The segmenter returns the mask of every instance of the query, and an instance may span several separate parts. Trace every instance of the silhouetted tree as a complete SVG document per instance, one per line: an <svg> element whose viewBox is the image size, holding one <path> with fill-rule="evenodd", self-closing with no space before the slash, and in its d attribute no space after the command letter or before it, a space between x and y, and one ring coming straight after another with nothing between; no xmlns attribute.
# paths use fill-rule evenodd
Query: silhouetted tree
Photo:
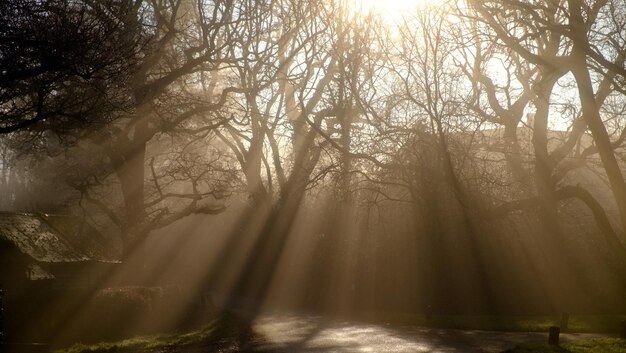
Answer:
<svg viewBox="0 0 626 353"><path fill-rule="evenodd" d="M83 200L97 207L114 223L121 228L128 251L154 228L166 225L192 213L217 213L224 208L202 202L208 196L223 196L226 192L199 187L199 175L207 176L206 172L187 173L215 157L198 159L199 165L186 167L186 172L178 172L178 178L185 176L189 190L166 188L173 174L155 168L158 157L147 152L148 143L158 147L168 135L188 147L178 158L188 152L225 118L209 114L225 104L230 93L240 89L228 85L225 73L239 58L239 54L229 53L225 44L229 35L253 15L237 12L232 3L204 1L193 3L186 1L84 1L72 2L51 0L42 2L22 1L2 2L3 15L7 19L2 54L4 132L20 132L20 149L25 153L59 155L64 149L53 145L61 142L77 153L74 163L90 166L68 176L75 168L66 168L68 180L80 193ZM89 148L100 164L84 163L84 147ZM110 188L104 193L101 185L118 187L120 198L112 197ZM176 199L187 204L174 211L169 202ZM213 144L213 152L219 153Z"/></svg>
<svg viewBox="0 0 626 353"><path fill-rule="evenodd" d="M124 87L136 67L137 54L144 44L141 37L137 35L141 23L137 16L140 2L124 1L81 1L49 0L43 1L21 0L7 0L0 4L0 114L0 134L28 129L40 132L48 130L63 133L95 125L101 126L115 118L114 112L127 108L129 92Z"/></svg>

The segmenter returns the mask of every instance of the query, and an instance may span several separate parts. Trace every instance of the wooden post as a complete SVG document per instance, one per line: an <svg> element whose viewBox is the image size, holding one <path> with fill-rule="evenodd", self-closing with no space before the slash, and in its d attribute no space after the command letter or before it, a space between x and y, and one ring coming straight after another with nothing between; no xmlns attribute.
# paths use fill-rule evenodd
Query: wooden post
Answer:
<svg viewBox="0 0 626 353"><path fill-rule="evenodd" d="M549 334L548 343L551 345L558 345L559 343L559 338L560 328L556 326L551 326L549 329Z"/></svg>
<svg viewBox="0 0 626 353"><path fill-rule="evenodd" d="M568 329L569 313L563 312L561 316L561 322L560 329L564 332Z"/></svg>
<svg viewBox="0 0 626 353"><path fill-rule="evenodd" d="M620 337L626 339L626 320L622 320L620 323Z"/></svg>

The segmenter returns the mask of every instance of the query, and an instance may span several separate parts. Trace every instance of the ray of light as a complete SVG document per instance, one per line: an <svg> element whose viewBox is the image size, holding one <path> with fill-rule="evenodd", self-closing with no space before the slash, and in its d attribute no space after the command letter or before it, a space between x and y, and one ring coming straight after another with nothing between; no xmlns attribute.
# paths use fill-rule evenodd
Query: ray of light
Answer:
<svg viewBox="0 0 626 353"><path fill-rule="evenodd" d="M392 1L384 0L354 0L353 7L355 12L361 14L370 14L380 18L382 21L388 25L393 25L401 22L404 16L413 14L418 10L430 7L435 7L443 4L444 0L396 0Z"/></svg>

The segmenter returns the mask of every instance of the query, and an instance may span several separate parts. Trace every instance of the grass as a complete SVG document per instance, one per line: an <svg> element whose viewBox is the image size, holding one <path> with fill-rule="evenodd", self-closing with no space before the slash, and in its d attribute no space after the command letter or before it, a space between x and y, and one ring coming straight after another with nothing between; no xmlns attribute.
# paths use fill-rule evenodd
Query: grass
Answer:
<svg viewBox="0 0 626 353"><path fill-rule="evenodd" d="M103 342L87 345L79 343L67 348L56 350L53 353L98 353L131 352L156 350L169 347L175 347L179 348L198 345L217 346L240 344L241 338L250 339L252 334L244 325L242 320L232 315L227 314L222 317L199 329L190 332L159 335L139 336L115 342Z"/></svg>
<svg viewBox="0 0 626 353"><path fill-rule="evenodd" d="M626 353L626 340L617 338L605 338L603 339L585 340L566 343L559 346L544 344L521 344L512 349L505 351L504 353L577 353Z"/></svg>
<svg viewBox="0 0 626 353"><path fill-rule="evenodd" d="M212 338L215 328L213 323L198 330L182 334L157 335L151 336L140 336L115 342L103 342L90 345L76 344L68 348L55 351L55 353L76 353L99 352L114 352L153 349L175 346L179 347L188 346L204 342Z"/></svg>

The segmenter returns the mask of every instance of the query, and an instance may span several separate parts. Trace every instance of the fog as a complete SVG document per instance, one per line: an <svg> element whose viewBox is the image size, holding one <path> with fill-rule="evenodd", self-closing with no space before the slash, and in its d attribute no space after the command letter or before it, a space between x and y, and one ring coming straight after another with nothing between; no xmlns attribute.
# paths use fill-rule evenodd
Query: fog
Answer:
<svg viewBox="0 0 626 353"><path fill-rule="evenodd" d="M0 344L42 343L52 348L159 333L186 332L214 323L231 336L253 335L253 325L275 314L369 323L437 326L440 321L471 317L551 317L565 314L610 317L626 314L626 144L624 44L625 12L615 1L542 5L532 1L406 1L389 6L371 1L110 1L8 0L0 5L0 277L6 319L0 320ZM236 317L234 326L222 325L229 315Z"/></svg>

